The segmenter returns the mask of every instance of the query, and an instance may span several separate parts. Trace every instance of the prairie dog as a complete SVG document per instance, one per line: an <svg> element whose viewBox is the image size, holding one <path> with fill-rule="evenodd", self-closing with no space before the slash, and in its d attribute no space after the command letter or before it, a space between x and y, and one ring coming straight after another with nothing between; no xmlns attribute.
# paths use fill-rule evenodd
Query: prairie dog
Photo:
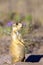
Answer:
<svg viewBox="0 0 43 65"><path fill-rule="evenodd" d="M14 24L13 23L12 29L11 38L10 51L12 58L12 63L16 62L20 62L24 60L25 56L25 48L23 39L21 37L20 33L18 31L21 29L22 25L21 23L16 24L18 25Z"/></svg>

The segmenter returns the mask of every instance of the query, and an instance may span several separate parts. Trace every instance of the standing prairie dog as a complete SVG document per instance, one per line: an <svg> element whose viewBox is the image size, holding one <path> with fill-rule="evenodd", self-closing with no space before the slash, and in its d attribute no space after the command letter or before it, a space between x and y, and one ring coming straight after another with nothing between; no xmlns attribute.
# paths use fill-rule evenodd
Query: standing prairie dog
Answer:
<svg viewBox="0 0 43 65"><path fill-rule="evenodd" d="M12 63L16 62L20 62L24 60L25 56L25 49L23 39L22 40L21 36L18 31L21 29L22 25L23 24L19 23L17 24L13 24L12 29L11 38L10 51L12 58Z"/></svg>

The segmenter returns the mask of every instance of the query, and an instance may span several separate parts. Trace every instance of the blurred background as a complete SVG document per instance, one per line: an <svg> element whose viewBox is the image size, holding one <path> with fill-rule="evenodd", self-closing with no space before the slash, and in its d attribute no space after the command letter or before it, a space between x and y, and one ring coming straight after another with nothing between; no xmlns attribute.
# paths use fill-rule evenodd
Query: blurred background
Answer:
<svg viewBox="0 0 43 65"><path fill-rule="evenodd" d="M0 0L0 56L4 54L8 55L9 51L9 47L11 39L11 34L10 36L12 24L17 22L21 22L23 25L23 27L20 32L22 35L25 45L25 54L43 54L43 0Z"/></svg>

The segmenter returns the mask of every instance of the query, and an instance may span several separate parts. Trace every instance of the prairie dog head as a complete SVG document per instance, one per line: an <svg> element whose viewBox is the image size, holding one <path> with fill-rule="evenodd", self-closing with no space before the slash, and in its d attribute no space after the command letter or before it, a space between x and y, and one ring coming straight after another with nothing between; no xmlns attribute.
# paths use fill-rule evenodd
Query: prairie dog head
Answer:
<svg viewBox="0 0 43 65"><path fill-rule="evenodd" d="M17 39L17 34L19 37L20 33L18 31L21 29L22 25L21 23L15 23L17 24L13 24L12 28L12 32L11 35L12 39Z"/></svg>
<svg viewBox="0 0 43 65"><path fill-rule="evenodd" d="M20 23L15 23L17 24L13 24L12 29L13 32L16 32L20 30L22 26L22 24Z"/></svg>

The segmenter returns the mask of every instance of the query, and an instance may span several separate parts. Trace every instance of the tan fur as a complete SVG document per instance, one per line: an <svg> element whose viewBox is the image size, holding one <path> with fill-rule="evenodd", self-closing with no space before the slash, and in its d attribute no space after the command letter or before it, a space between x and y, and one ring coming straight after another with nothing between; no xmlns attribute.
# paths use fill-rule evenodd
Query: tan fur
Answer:
<svg viewBox="0 0 43 65"><path fill-rule="evenodd" d="M11 36L12 38L10 47L10 51L12 58L12 62L15 63L13 62L18 62L22 61L25 56L25 50L24 43L19 33L18 32L18 36L17 34L18 30L20 30L22 26L20 23L16 26L15 24L12 28L12 32Z"/></svg>

